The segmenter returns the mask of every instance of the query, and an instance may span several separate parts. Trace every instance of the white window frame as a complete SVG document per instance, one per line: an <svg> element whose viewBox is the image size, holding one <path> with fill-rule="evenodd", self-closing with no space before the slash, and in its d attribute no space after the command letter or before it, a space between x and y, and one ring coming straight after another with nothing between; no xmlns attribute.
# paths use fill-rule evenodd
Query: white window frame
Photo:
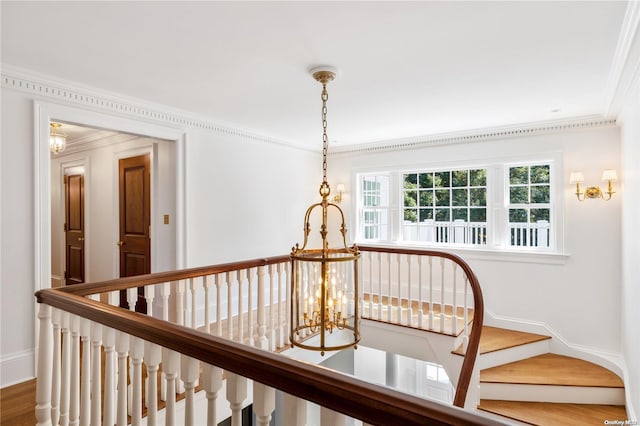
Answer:
<svg viewBox="0 0 640 426"><path fill-rule="evenodd" d="M564 213L563 168L562 155L559 151L518 157L496 158L474 161L446 162L435 164L400 166L352 171L353 180L356 184L354 207L357 214L353 215L353 228L358 230L355 241L359 244L387 245L413 247L419 247L470 252L512 253L516 256L537 254L553 263L558 259L557 255L564 257L563 231ZM403 174L438 171L457 170L487 169L487 245L436 243L420 241L403 241L402 236L402 228L404 220ZM510 241L509 218L509 167L537 165L550 164L550 234L548 247L511 246ZM362 230L361 219L362 215L361 180L363 175L389 175L389 204L386 208L389 216L388 238L372 239L365 239Z"/></svg>

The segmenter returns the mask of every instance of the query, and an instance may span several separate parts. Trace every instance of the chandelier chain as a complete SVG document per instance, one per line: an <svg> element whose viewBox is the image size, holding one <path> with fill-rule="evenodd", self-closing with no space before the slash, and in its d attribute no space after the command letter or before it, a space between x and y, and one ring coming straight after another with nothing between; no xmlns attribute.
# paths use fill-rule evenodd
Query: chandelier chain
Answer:
<svg viewBox="0 0 640 426"><path fill-rule="evenodd" d="M327 124L327 107L328 93L326 89L326 83L323 83L323 88L321 97L322 101L322 116L323 138L323 183L327 183L327 155L328 147Z"/></svg>

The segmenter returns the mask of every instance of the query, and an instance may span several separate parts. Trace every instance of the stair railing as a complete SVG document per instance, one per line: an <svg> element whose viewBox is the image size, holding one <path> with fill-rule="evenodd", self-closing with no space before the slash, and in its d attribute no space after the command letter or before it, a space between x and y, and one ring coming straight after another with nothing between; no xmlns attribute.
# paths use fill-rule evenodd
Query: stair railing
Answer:
<svg viewBox="0 0 640 426"><path fill-rule="evenodd" d="M362 272L364 299L363 318L455 336L461 336L462 345L465 355L459 377L453 404L463 408L477 356L484 314L483 296L478 279L469 265L459 256L445 252L429 250L367 246L359 246L362 256Z"/></svg>
<svg viewBox="0 0 640 426"><path fill-rule="evenodd" d="M247 379L253 380L253 403L259 424L268 424L274 405L274 389L285 391L285 424L298 424L306 415L305 401L311 401L323 406L323 417L332 418L339 423L348 415L372 424L478 424L487 420L455 408L434 403L382 388L318 367L307 365L261 349L274 350L286 344L289 297L288 255L272 258L160 273L40 291L36 295L40 304L39 319L40 326L36 417L39 424L99 424L126 424L129 415L132 424L140 424L143 408L147 410L147 425L158 424L159 397L164 403L166 424L174 424L176 415L175 392L185 392L185 424L195 424L194 389L201 377L208 404L207 424L217 424L216 403L220 390L225 388L233 424L238 424L243 401L247 394ZM144 315L134 312L139 287L143 287L148 313ZM127 291L130 310L117 307L120 290ZM161 389L157 389L158 380L149 380L143 387L142 370L144 364L149 378L157 378L162 365ZM99 360L102 349L105 357L103 384ZM227 380L222 380L223 369Z"/></svg>

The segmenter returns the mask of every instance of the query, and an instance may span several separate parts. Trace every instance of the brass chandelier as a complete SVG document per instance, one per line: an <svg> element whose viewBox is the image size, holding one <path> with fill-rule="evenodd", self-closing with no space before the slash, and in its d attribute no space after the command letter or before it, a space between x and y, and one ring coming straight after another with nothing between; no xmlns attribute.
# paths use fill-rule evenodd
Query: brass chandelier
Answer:
<svg viewBox="0 0 640 426"><path fill-rule="evenodd" d="M328 147L327 124L327 84L335 78L335 71L327 67L320 67L311 70L313 78L322 84L322 116L323 138L322 164L323 178L319 191L322 201L312 205L306 211L304 222L304 240L301 248L297 243L291 253L291 318L290 341L292 345L305 349L320 351L322 356L327 351L339 350L357 346L360 339L359 327L360 315L360 305L358 263L360 255L357 245L347 246L344 215L339 206L330 201L330 187L327 180L327 151ZM309 248L312 218L319 224L319 232L321 239L321 248ZM329 217L329 210L335 211L335 217L341 222L337 228L337 237L329 231L330 222ZM333 235L336 240L336 248L330 248L330 239Z"/></svg>

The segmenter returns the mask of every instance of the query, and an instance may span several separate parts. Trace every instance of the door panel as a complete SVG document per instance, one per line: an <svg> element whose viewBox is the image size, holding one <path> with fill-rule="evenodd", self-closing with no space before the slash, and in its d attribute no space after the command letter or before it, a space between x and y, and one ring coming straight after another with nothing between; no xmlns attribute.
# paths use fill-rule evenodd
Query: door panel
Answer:
<svg viewBox="0 0 640 426"><path fill-rule="evenodd" d="M85 279L84 230L84 176L80 174L75 175L64 176L65 192L65 285L83 283Z"/></svg>
<svg viewBox="0 0 640 426"><path fill-rule="evenodd" d="M150 154L128 158L119 160L119 194L120 240L118 244L120 248L120 277L126 277L151 273L150 255ZM136 304L136 311L146 313L146 302L143 288L138 289L138 300ZM121 294L121 306L128 307L124 290Z"/></svg>

